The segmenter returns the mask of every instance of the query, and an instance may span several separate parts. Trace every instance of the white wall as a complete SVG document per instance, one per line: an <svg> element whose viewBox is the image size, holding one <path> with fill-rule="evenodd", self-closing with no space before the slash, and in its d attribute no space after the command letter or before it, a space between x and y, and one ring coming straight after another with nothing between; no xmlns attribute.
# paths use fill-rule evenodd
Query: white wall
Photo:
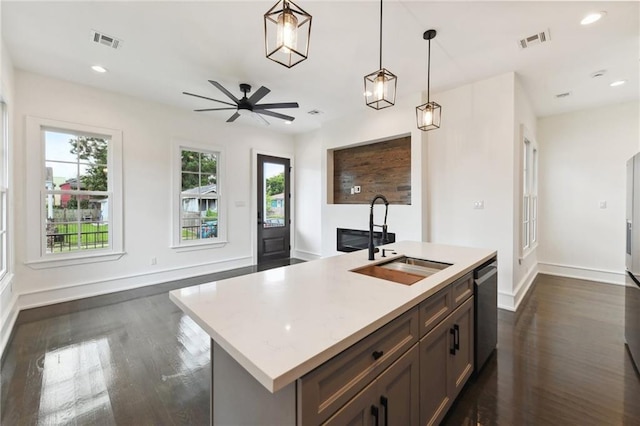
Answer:
<svg viewBox="0 0 640 426"><path fill-rule="evenodd" d="M320 255L327 256L336 254L336 229L340 227L367 230L369 219L369 204L352 205L327 203L327 197L333 178L331 168L328 172L327 150L390 139L402 135L411 135L411 144L412 154L411 165L412 205L390 205L388 216L389 232L395 232L397 240L422 240L422 195L423 189L422 168L423 146L421 132L417 129L415 119L415 107L422 103L420 93L415 96L397 100L394 107L377 111L369 108L363 104L361 113L326 123L318 130L299 137L297 143L297 168L304 171L305 175L298 175L297 188L298 204L311 206L310 211L321 203L321 214L310 212L310 216L304 222L298 221L297 237L313 247L312 251L320 250ZM375 207L376 223L380 223L384 214L384 208L381 203ZM321 176L319 186L315 176Z"/></svg>
<svg viewBox="0 0 640 426"><path fill-rule="evenodd" d="M157 283L251 264L253 251L251 209L255 202L251 194L253 173L251 150L294 155L293 137L276 133L265 128L246 127L239 123L230 124L202 115L118 94L19 71L16 75L15 129L20 148L15 154L16 180L16 282L21 294L18 305L22 308ZM122 130L123 134L124 216L125 256L116 261L40 270L25 265L25 197L34 195L26 193L25 184L27 169L25 161L29 151L37 149L38 141L25 140L24 128L26 115ZM171 248L171 145L175 139L191 141L224 147L226 174L227 179L223 194L228 218L228 244L222 248L183 252ZM151 257L157 258L157 265L151 265Z"/></svg>
<svg viewBox="0 0 640 426"><path fill-rule="evenodd" d="M541 272L622 284L624 280L624 273L626 161L640 149L640 111L638 102L631 102L542 118L538 122L538 143L540 147L540 210L539 217L541 234L538 254ZM599 201L606 201L608 207L602 210L599 206Z"/></svg>
<svg viewBox="0 0 640 426"><path fill-rule="evenodd" d="M515 301L513 297L514 225L514 131L515 74L508 73L439 93L432 94L431 98L443 106L441 128L428 132L428 159L427 176L429 195L429 234L431 242L497 249L499 266L499 303L502 308L515 309ZM475 209L473 204L478 201L484 202L484 209Z"/></svg>
<svg viewBox="0 0 640 426"><path fill-rule="evenodd" d="M322 257L321 229L322 225L322 175L321 171L323 150L319 131L296 136L296 148L295 153L296 165L293 170L296 188L294 252L293 257L310 260Z"/></svg>
<svg viewBox="0 0 640 426"><path fill-rule="evenodd" d="M8 195L7 252L8 263L6 276L0 282L0 354L2 353L7 342L18 312L17 305L17 293L13 291L15 247L13 204L13 185L14 179L12 173L14 169L12 165L13 148L15 144L14 139L14 130L12 124L12 118L14 114L14 77L12 59L0 38L0 96L7 105L9 121L8 128L9 145L7 154L9 163L8 178Z"/></svg>

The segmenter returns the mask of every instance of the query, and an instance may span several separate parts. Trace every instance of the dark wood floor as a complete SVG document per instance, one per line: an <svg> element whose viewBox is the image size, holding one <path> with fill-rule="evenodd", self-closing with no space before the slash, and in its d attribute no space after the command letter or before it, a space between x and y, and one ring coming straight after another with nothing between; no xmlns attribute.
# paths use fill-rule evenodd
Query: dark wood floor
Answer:
<svg viewBox="0 0 640 426"><path fill-rule="evenodd" d="M640 376L635 370L624 343L624 287L543 275L539 275L534 288L517 313L499 311L499 331L498 350L476 379L466 387L444 423L452 425L640 425Z"/></svg>
<svg viewBox="0 0 640 426"><path fill-rule="evenodd" d="M168 299L167 291L184 283L168 283L155 289L140 290L47 308L22 315L3 362L1 372L1 425L206 425L209 417L209 338ZM539 276L532 292L516 314L503 311L499 312L499 349L479 376L468 385L444 422L448 425L640 425L640 377L634 369L624 346L623 329L623 287L545 276ZM252 272L254 267L220 274L221 278ZM209 276L188 281L188 285L220 278Z"/></svg>

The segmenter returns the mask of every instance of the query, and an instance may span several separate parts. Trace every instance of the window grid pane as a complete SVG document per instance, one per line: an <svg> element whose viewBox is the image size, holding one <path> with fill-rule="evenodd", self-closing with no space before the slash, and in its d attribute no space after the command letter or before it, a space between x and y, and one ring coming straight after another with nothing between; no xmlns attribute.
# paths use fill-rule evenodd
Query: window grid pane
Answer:
<svg viewBox="0 0 640 426"><path fill-rule="evenodd" d="M108 191L109 185L108 162L109 138L100 138L92 136L45 130L45 157L44 208L45 254L57 254L111 248L109 220L109 207L111 196Z"/></svg>
<svg viewBox="0 0 640 426"><path fill-rule="evenodd" d="M190 149L181 149L181 183L180 206L180 241L188 241L218 238L218 210L219 198L217 184L218 154Z"/></svg>

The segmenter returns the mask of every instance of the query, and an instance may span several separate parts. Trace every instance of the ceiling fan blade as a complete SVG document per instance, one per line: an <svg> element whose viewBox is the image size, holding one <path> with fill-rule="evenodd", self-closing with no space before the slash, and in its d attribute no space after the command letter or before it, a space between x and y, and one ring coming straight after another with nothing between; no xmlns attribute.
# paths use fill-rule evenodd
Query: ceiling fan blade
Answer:
<svg viewBox="0 0 640 426"><path fill-rule="evenodd" d="M259 111L254 111L255 113L260 114L261 114L273 117L278 118L289 121L294 121L295 118L290 116L271 111L265 110L257 110Z"/></svg>
<svg viewBox="0 0 640 426"><path fill-rule="evenodd" d="M212 111L233 110L237 110L237 108L210 108L206 109L196 109L193 111L197 112Z"/></svg>
<svg viewBox="0 0 640 426"><path fill-rule="evenodd" d="M215 81L211 80L208 80L209 82L221 91L227 96L234 101L234 102L239 103L239 99L238 99L230 92L219 83Z"/></svg>
<svg viewBox="0 0 640 426"><path fill-rule="evenodd" d="M227 120L225 121L230 122L231 122L235 121L239 116L240 118L240 114L237 112L235 113Z"/></svg>
<svg viewBox="0 0 640 426"><path fill-rule="evenodd" d="M228 102L215 99L199 95L187 92L182 92L183 94L195 97L209 100L221 103L235 107L237 105Z"/></svg>
<svg viewBox="0 0 640 426"><path fill-rule="evenodd" d="M258 113L252 112L252 114L251 114L254 119L264 125L270 125L270 123L263 117Z"/></svg>
<svg viewBox="0 0 640 426"><path fill-rule="evenodd" d="M249 101L254 105L258 102L265 96L269 93L270 93L270 89L267 88L263 86L261 86L254 94L249 97Z"/></svg>
<svg viewBox="0 0 640 426"><path fill-rule="evenodd" d="M294 108L299 108L299 104L296 102L289 102L287 103L280 103L262 104L254 105L254 110L256 109L260 110L265 109L273 109Z"/></svg>

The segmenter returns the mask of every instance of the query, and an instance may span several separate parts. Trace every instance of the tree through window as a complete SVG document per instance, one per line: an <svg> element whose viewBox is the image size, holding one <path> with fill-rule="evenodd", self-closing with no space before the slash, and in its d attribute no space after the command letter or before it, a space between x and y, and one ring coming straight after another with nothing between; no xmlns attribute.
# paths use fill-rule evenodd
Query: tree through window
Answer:
<svg viewBox="0 0 640 426"><path fill-rule="evenodd" d="M181 159L180 220L181 224L180 241L186 241L218 238L219 234L218 217L219 205L218 168L219 154L215 152L210 152L191 149L180 149Z"/></svg>
<svg viewBox="0 0 640 426"><path fill-rule="evenodd" d="M68 133L60 130L44 129L45 151L45 170L44 193L46 245L46 253L61 253L110 248L109 206L110 202L108 162L109 138L90 135Z"/></svg>

